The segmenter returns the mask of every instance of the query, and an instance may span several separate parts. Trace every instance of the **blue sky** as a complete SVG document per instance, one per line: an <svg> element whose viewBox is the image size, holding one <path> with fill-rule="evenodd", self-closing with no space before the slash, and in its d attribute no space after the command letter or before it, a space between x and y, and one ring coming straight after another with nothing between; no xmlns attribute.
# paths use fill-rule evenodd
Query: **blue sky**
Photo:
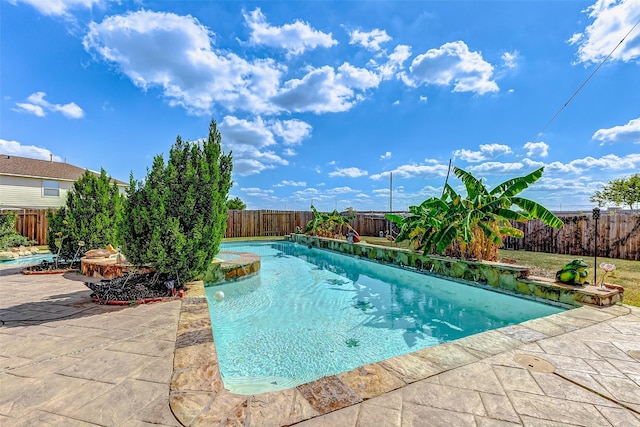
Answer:
<svg viewBox="0 0 640 427"><path fill-rule="evenodd" d="M443 2L418 1L288 2L44 0L0 0L0 98L0 153L61 160L94 170L105 169L111 176L128 182L130 172L142 180L155 154L166 153L178 135L190 141L205 137L212 117L217 121L226 151L234 151L233 196L239 196L252 209L308 209L311 203L321 210L353 208L360 210L389 210L389 173L393 173L393 210L401 210L441 193L449 161L483 179L490 186L545 165L544 177L523 194L555 210L591 210L590 196L609 180L640 171L640 24L634 29L603 66L545 130L547 123L640 19L640 0Z"/></svg>

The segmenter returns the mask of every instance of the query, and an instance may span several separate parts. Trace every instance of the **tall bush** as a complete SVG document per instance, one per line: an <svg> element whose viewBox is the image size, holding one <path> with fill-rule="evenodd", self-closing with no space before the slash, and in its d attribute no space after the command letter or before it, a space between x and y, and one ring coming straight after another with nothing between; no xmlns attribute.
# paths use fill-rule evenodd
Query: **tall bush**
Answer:
<svg viewBox="0 0 640 427"><path fill-rule="evenodd" d="M210 124L208 138L198 142L185 142L179 136L170 150L166 165L162 155L157 155L144 181L135 181L131 174L123 224L124 249L129 261L135 264L152 266L157 272L167 274L181 282L195 278L205 272L218 251L219 245L226 229L227 211L226 201L231 185L232 155L223 153L221 147L221 136L213 119Z"/></svg>
<svg viewBox="0 0 640 427"><path fill-rule="evenodd" d="M84 251L107 246L109 243L118 247L121 243L119 224L121 220L123 197L116 183L107 174L102 168L99 176L88 170L76 181L67 195L66 204L55 212L49 211L47 215L49 227L47 240L50 250L54 253L60 253L61 258L70 259L78 252L80 240L86 243L81 249Z"/></svg>

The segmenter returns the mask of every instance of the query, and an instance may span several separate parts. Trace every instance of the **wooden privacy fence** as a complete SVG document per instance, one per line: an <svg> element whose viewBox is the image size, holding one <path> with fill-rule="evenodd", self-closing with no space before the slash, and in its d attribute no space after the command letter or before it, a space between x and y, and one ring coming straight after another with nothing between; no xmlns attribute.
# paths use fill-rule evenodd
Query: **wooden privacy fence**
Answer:
<svg viewBox="0 0 640 427"><path fill-rule="evenodd" d="M297 226L304 230L308 221L313 220L313 213L309 211L250 210L230 210L228 215L226 237L282 236L294 232ZM356 213L354 220L349 223L361 236L378 236L380 231L386 232L389 228L389 222L384 217L384 213L380 212ZM348 230L342 230L345 235Z"/></svg>
<svg viewBox="0 0 640 427"><path fill-rule="evenodd" d="M515 222L514 226L522 230L524 234L523 239L505 238L504 249L511 249L582 256L593 256L595 244L595 224L591 214L568 214L556 213L564 223L564 228L557 230L549 227L538 221L530 221L525 224ZM297 227L303 228L314 217L311 211L252 210L230 210L228 216L225 237L281 236L294 232ZM604 211L598 222L598 256L632 260L640 260L640 214L623 211L612 213ZM16 231L41 245L45 245L48 225L46 217L46 210L30 210L12 210L18 214L16 222ZM358 212L351 222L352 227L362 236L378 236L380 232L386 233L390 225L384 217L384 212ZM395 235L397 229L391 228Z"/></svg>
<svg viewBox="0 0 640 427"><path fill-rule="evenodd" d="M594 256L596 238L595 221L590 214L555 214L563 221L564 225L560 230L549 227L537 220L524 223L513 223L514 227L523 231L524 235L523 239L506 238L503 243L505 249L525 250L529 251L586 256ZM622 211L612 213L603 213L598 221L597 244L597 256L631 260L640 260L640 214Z"/></svg>
<svg viewBox="0 0 640 427"><path fill-rule="evenodd" d="M225 237L229 238L234 237L280 236L295 232L296 227L304 228L309 220L313 219L313 213L310 211L285 211L263 210L230 210L228 214Z"/></svg>
<svg viewBox="0 0 640 427"><path fill-rule="evenodd" d="M17 232L40 245L46 245L46 240L48 225L46 215L47 209L31 209L9 210L0 210L0 214L6 212L12 212L17 214L15 226Z"/></svg>

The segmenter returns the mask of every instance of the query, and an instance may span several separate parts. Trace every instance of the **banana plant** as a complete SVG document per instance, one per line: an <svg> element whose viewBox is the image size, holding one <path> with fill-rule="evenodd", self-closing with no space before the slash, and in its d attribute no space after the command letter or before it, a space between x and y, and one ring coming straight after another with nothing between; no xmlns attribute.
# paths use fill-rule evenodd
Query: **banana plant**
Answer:
<svg viewBox="0 0 640 427"><path fill-rule="evenodd" d="M303 233L324 237L333 237L342 235L341 231L343 226L349 228L350 228L350 221L354 219L354 216L346 216L342 215L336 210L330 213L326 212L320 212L311 204L311 209L313 213L313 219L308 222Z"/></svg>
<svg viewBox="0 0 640 427"><path fill-rule="evenodd" d="M426 200L419 206L410 206L408 215L403 217L387 213L386 218L399 226L400 232L396 240L411 240L424 254L433 253L447 253L465 258L495 260L503 238L507 236L522 238L522 231L512 226L511 221L524 222L533 219L537 219L554 228L561 228L564 223L543 206L534 201L516 196L521 192L533 184L542 176L543 168L538 169L527 175L510 179L489 190L480 179L475 178L472 174L454 166L454 174L464 183L467 193L465 197L457 193L450 185L446 183L442 196L438 198L434 197ZM512 210L514 206L520 210Z"/></svg>

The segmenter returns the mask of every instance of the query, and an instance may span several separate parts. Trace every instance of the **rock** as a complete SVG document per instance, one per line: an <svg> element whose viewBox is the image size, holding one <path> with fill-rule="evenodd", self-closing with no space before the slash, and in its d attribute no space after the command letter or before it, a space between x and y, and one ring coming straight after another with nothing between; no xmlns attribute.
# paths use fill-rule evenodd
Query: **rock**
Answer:
<svg viewBox="0 0 640 427"><path fill-rule="evenodd" d="M93 249L86 252L85 253L85 257L90 259L105 258L109 258L111 254L108 249Z"/></svg>
<svg viewBox="0 0 640 427"><path fill-rule="evenodd" d="M1 251L0 254L0 261L5 261L14 260L18 258L20 256L16 253L11 251Z"/></svg>

